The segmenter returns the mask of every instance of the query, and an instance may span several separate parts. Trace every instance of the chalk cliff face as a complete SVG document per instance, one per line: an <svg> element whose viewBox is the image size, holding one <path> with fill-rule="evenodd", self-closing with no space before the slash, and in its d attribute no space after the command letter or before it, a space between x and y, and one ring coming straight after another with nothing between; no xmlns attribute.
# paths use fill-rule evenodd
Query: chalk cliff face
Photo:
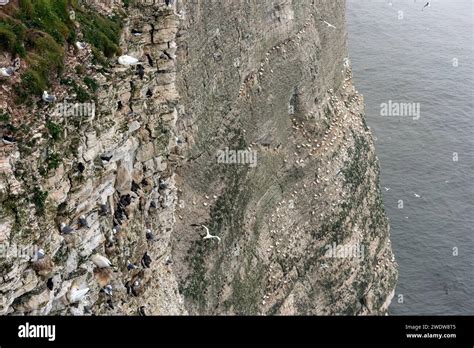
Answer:
<svg viewBox="0 0 474 348"><path fill-rule="evenodd" d="M126 10L120 47L123 53L140 59L140 67L126 67L116 64L116 57L107 69L92 60L90 50L69 50L66 55L66 75L75 78L78 64L98 82L95 117L86 120L52 116L53 105L18 106L10 98L15 80L9 80L0 91L0 107L19 120L36 115L28 124L28 136L1 148L1 170L0 276L1 314L138 314L140 308L149 314L386 314L398 276L389 240L389 228L381 200L378 179L379 170L370 130L365 124L363 100L352 84L345 26L345 2L341 0L295 0L279 4L268 1L176 1L169 7L157 0L130 2ZM28 255L19 258L18 250L43 248L49 263L42 267ZM124 10L122 2L112 0L108 5L87 4L103 14ZM90 259L96 253L109 257L115 269L98 269ZM63 129L56 141L46 134L45 126L51 119ZM59 101L74 100L59 82L53 86ZM51 153L58 154L58 165L45 174L41 169L51 161ZM91 289L79 302L73 300L74 289ZM76 232L67 235L59 233L61 222L71 226ZM192 225L205 225L216 238L204 239L206 228ZM153 260L148 268L142 260L145 254ZM87 218L87 227L78 224L81 214ZM145 229L153 231L154 240L147 239ZM112 296L100 290L111 284ZM228 156L238 150L239 163ZM128 261L140 267L128 271Z"/></svg>

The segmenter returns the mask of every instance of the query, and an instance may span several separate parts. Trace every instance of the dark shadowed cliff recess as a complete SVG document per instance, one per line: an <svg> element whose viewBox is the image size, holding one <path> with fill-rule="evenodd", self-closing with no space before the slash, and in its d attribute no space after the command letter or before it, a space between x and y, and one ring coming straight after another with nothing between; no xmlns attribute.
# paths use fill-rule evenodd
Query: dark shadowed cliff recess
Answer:
<svg viewBox="0 0 474 348"><path fill-rule="evenodd" d="M20 50L32 32L12 31L12 47L1 47L1 66L21 55L22 65L12 78L1 79L0 102L3 135L14 136L15 141L0 148L0 296L0 314L110 315L115 314L292 314L344 315L387 314L399 273L389 241L389 227L382 203L379 184L379 169L371 133L364 120L364 100L352 83L343 0L291 0L284 2L248 0L171 1L169 6L160 0L126 1L113 0L100 2L60 1L64 6L52 7L58 31L47 32L38 22L35 35L44 39L43 45ZM29 20L13 1L0 11L2 21ZM34 59L49 59L51 70L39 71ZM54 104L41 99L43 89L56 96ZM25 78L35 81L34 90L21 83ZM99 28L101 35L92 36L91 28Z"/></svg>

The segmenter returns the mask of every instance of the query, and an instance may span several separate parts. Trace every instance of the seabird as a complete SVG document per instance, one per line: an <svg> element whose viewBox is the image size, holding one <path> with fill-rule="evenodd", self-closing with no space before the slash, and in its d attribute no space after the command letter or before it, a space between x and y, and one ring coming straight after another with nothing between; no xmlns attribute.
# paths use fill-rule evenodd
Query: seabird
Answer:
<svg viewBox="0 0 474 348"><path fill-rule="evenodd" d="M145 306L142 306L138 308L138 312L139 316L146 316L145 310Z"/></svg>
<svg viewBox="0 0 474 348"><path fill-rule="evenodd" d="M159 188L161 189L165 189L169 186L168 185L165 181L161 180L159 182Z"/></svg>
<svg viewBox="0 0 474 348"><path fill-rule="evenodd" d="M11 145L15 143L16 142L14 137L6 135L5 134L2 138L3 143L6 145Z"/></svg>
<svg viewBox="0 0 474 348"><path fill-rule="evenodd" d="M119 65L120 64L126 66L136 65L140 62L139 61L138 59L128 55L123 55L118 58Z"/></svg>
<svg viewBox="0 0 474 348"><path fill-rule="evenodd" d="M414 192L413 192L415 197L417 198L421 198L422 197L418 194Z"/></svg>
<svg viewBox="0 0 474 348"><path fill-rule="evenodd" d="M102 161L107 162L109 162L113 156L114 155L102 154L100 157Z"/></svg>
<svg viewBox="0 0 474 348"><path fill-rule="evenodd" d="M101 204L100 205L100 213L103 217L104 216L108 214L108 208L107 204L103 204L105 203Z"/></svg>
<svg viewBox="0 0 474 348"><path fill-rule="evenodd" d="M136 36L141 36L142 34L142 32L135 29L132 29L131 31L132 35L138 37Z"/></svg>
<svg viewBox="0 0 474 348"><path fill-rule="evenodd" d="M60 228L61 233L64 234L70 234L74 232L74 230L71 226L64 224L66 223L61 223Z"/></svg>
<svg viewBox="0 0 474 348"><path fill-rule="evenodd" d="M44 91L42 97L43 101L47 102L48 103L52 103L56 101L56 97L53 95L49 95L47 91Z"/></svg>
<svg viewBox="0 0 474 348"><path fill-rule="evenodd" d="M81 215L79 218L79 223L81 227L84 227L89 228L86 217L84 216L86 215Z"/></svg>
<svg viewBox="0 0 474 348"><path fill-rule="evenodd" d="M91 260L97 267L102 268L106 268L113 267L113 266L110 260L103 256L98 254L94 254L91 258Z"/></svg>
<svg viewBox="0 0 474 348"><path fill-rule="evenodd" d="M73 286L69 291L67 296L69 300L70 303L74 303L78 302L88 293L90 289L88 288L80 289L76 286Z"/></svg>
<svg viewBox="0 0 474 348"><path fill-rule="evenodd" d="M5 77L9 77L13 75L15 71L16 70L12 67L7 67L5 68L0 68L0 75Z"/></svg>
<svg viewBox="0 0 474 348"><path fill-rule="evenodd" d="M431 1L429 1L423 6L422 10L423 12L424 8L432 6L431 5Z"/></svg>
<svg viewBox="0 0 474 348"><path fill-rule="evenodd" d="M141 261L141 265L145 268L150 268L150 267L152 260L150 256L149 256L146 251Z"/></svg>
<svg viewBox="0 0 474 348"><path fill-rule="evenodd" d="M388 191L392 188L389 187L384 187L385 190Z"/></svg>
<svg viewBox="0 0 474 348"><path fill-rule="evenodd" d="M154 235L150 229L147 229L146 232L146 238L148 241L152 241L155 240L155 236Z"/></svg>
<svg viewBox="0 0 474 348"><path fill-rule="evenodd" d="M328 22L324 20L321 20L329 27L337 29L336 28L336 27Z"/></svg>
<svg viewBox="0 0 474 348"><path fill-rule="evenodd" d="M34 261L38 261L44 258L45 257L45 253L43 249L39 249L35 254L33 258Z"/></svg>
<svg viewBox="0 0 474 348"><path fill-rule="evenodd" d="M130 262L131 261L127 261L127 270L129 271L135 269L139 268L138 267Z"/></svg>
<svg viewBox="0 0 474 348"><path fill-rule="evenodd" d="M125 285L127 289L127 294L131 294L130 293L134 296L138 297L142 292L143 291L143 287L141 285L141 279L139 278L135 278L135 280L128 281Z"/></svg>
<svg viewBox="0 0 474 348"><path fill-rule="evenodd" d="M33 258L32 268L40 275L44 276L49 274L52 270L54 266L54 264L52 261L51 257L45 255L45 253L43 249L39 249L35 254Z"/></svg>
<svg viewBox="0 0 474 348"><path fill-rule="evenodd" d="M21 65L21 59L18 57L14 59L13 63L13 67L15 71L19 69Z"/></svg>
<svg viewBox="0 0 474 348"><path fill-rule="evenodd" d="M208 227L204 225L200 225L194 224L190 226L198 226L203 227L206 231L206 236L205 236L201 239L205 240L207 239L211 239L213 238L218 240L219 243L221 239L219 236L215 236L210 234L209 231Z"/></svg>
<svg viewBox="0 0 474 348"><path fill-rule="evenodd" d="M75 45L79 50L83 50L87 48L87 44L85 42L81 42L77 41L75 44Z"/></svg>
<svg viewBox="0 0 474 348"><path fill-rule="evenodd" d="M113 293L112 292L113 289L111 285L110 284L106 286L102 289L104 293L110 296L112 296Z"/></svg>

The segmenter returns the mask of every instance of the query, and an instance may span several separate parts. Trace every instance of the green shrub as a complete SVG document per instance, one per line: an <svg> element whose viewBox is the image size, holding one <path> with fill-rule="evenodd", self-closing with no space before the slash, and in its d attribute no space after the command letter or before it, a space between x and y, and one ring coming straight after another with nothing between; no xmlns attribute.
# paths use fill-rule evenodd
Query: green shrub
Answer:
<svg viewBox="0 0 474 348"><path fill-rule="evenodd" d="M46 161L47 161L47 165L48 171L51 170L57 169L59 166L61 162L61 160L60 155L56 153L53 153L49 155Z"/></svg>
<svg viewBox="0 0 474 348"><path fill-rule="evenodd" d="M48 194L47 192L43 192L42 190L37 187L33 189L33 202L35 205L37 215L42 215L44 214L44 210L45 204Z"/></svg>
<svg viewBox="0 0 474 348"><path fill-rule="evenodd" d="M78 8L77 10L76 17L82 28L84 36L84 40L99 50L105 57L109 58L120 52L119 46L120 34L122 27L122 20L118 17L104 17L94 12L88 12Z"/></svg>
<svg viewBox="0 0 474 348"><path fill-rule="evenodd" d="M76 85L74 89L74 90L76 94L76 100L81 103L83 103L92 100L92 97L83 87Z"/></svg>
<svg viewBox="0 0 474 348"><path fill-rule="evenodd" d="M82 65L77 65L75 68L76 74L81 75L83 75L85 72L85 67Z"/></svg>
<svg viewBox="0 0 474 348"><path fill-rule="evenodd" d="M14 87L17 95L18 101L27 105L31 103L30 95L38 95L50 85L51 79L55 74L59 75L63 72L64 46L66 42L73 43L77 37L75 24L70 18L69 10L74 9L76 13L76 21L80 23L85 41L91 44L95 61L105 66L108 58L120 53L119 43L122 26L122 18L117 16L111 17L105 17L96 12L86 10L78 5L78 0L19 0L19 9L9 15L0 12L0 51L8 51L14 55L18 55L26 58L29 68L22 75L21 84ZM88 101L92 98L83 87L74 86L80 102ZM90 90L95 92L98 87L94 80L83 80ZM78 74L85 69L78 68Z"/></svg>
<svg viewBox="0 0 474 348"><path fill-rule="evenodd" d="M7 25L4 23L0 23L0 45L2 49L7 51L14 52L14 48L16 47L17 41L15 33L12 31L11 27Z"/></svg>
<svg viewBox="0 0 474 348"><path fill-rule="evenodd" d="M58 43L62 43L69 38L71 32L74 30L73 25L69 18L69 13L67 9L68 0L20 0L20 11L19 18L26 24L28 28L33 28L38 29L51 35Z"/></svg>
<svg viewBox="0 0 474 348"><path fill-rule="evenodd" d="M25 51L23 46L23 42L25 37L26 29L25 25L20 21L16 19L5 14L0 13L0 46L3 50L10 51L13 55L17 54L23 57L25 56Z"/></svg>
<svg viewBox="0 0 474 348"><path fill-rule="evenodd" d="M53 139L53 140L57 141L61 139L62 135L62 127L54 122L48 121L46 125L50 134Z"/></svg>
<svg viewBox="0 0 474 348"><path fill-rule="evenodd" d="M47 86L46 82L39 72L31 68L21 75L21 83L20 87L22 91L26 93L26 95L35 94L39 95L45 90ZM24 95L24 93L21 94Z"/></svg>
<svg viewBox="0 0 474 348"><path fill-rule="evenodd" d="M82 87L77 84L74 80L70 79L61 79L60 82L61 84L66 85L72 87L73 90L76 95L76 100L81 103L92 100L93 99L91 95Z"/></svg>
<svg viewBox="0 0 474 348"><path fill-rule="evenodd" d="M89 77L85 77L84 79L84 83L94 92L96 92L98 90L99 86L96 80Z"/></svg>
<svg viewBox="0 0 474 348"><path fill-rule="evenodd" d="M4 123L8 123L9 122L11 118L9 114L6 112L2 110L0 110L0 122Z"/></svg>

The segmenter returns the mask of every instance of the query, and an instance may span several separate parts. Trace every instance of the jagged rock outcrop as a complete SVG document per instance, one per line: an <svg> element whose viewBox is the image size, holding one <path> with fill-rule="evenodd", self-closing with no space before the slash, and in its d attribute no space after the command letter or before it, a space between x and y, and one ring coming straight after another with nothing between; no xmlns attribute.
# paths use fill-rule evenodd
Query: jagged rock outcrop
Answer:
<svg viewBox="0 0 474 348"><path fill-rule="evenodd" d="M398 276L389 240L389 228L382 204L378 180L379 169L369 128L365 125L363 99L353 86L345 32L345 1L292 1L285 3L180 1L169 6L158 0L131 2L126 11L121 39L121 52L139 59L139 66L121 66L114 61L107 68L92 59L90 50L69 50L66 57L67 76L76 75L80 64L98 82L94 117L75 119L53 115L54 106L37 103L32 111L9 100L10 86L3 88L0 107L14 115L37 115L29 130L33 142L24 139L0 149L1 201L0 243L4 246L0 259L0 292L2 299L0 314L137 314L140 307L150 314L386 314ZM257 162L244 164L222 163L217 156L227 149L247 150ZM359 257L328 257L327 250L332 244L361 250ZM51 260L43 270L33 266L33 251L42 248ZM44 134L48 120L62 126L62 137L54 142ZM88 4L105 15L124 10L119 0L105 5ZM115 267L100 269L90 259L96 252L107 257ZM74 100L59 83L54 89L59 101ZM74 290L90 288L83 300L72 303ZM206 230L193 224L204 225L222 240L202 239ZM60 233L61 222L76 230L71 234ZM42 166L54 159L57 163L45 175ZM26 257L17 257L21 248L28 248ZM106 285L112 285L112 297L103 291ZM88 226L80 226L80 216L84 215ZM146 238L146 229L153 231L153 238ZM149 255L151 264L143 260Z"/></svg>

